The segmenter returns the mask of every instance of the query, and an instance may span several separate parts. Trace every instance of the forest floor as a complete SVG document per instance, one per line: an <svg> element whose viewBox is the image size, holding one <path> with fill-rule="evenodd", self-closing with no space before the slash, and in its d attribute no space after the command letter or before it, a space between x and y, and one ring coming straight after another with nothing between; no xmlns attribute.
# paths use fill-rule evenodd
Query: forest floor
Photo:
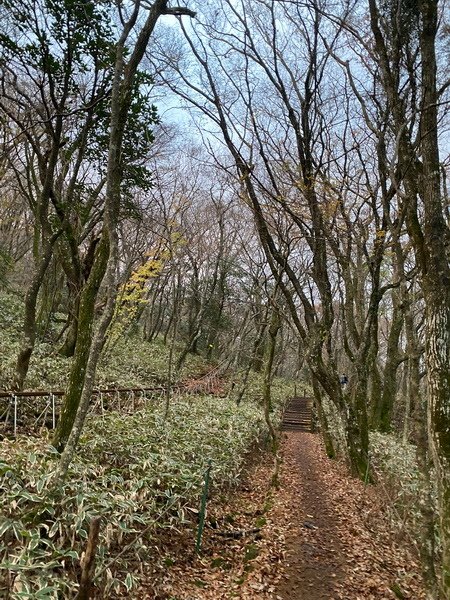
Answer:
<svg viewBox="0 0 450 600"><path fill-rule="evenodd" d="M283 433L280 487L276 490L269 486L272 468L267 455L260 454L249 466L238 489L219 498L208 515L201 556L196 557L193 548L195 541L195 527L189 528L172 537L159 539L157 555L144 569L145 584L132 596L140 600L218 600L231 598L289 600L387 600L395 598L417 600L425 599L418 560L406 535L392 529L387 513L386 499L380 486L366 486L348 476L345 466L326 457L319 436L302 432Z"/></svg>

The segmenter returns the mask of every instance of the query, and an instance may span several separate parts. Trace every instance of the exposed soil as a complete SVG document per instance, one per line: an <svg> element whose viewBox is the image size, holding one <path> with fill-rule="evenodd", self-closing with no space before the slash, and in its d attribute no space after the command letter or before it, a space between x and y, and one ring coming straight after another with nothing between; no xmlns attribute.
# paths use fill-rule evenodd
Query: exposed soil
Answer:
<svg viewBox="0 0 450 600"><path fill-rule="evenodd" d="M296 600L306 598L310 600L328 600L334 598L345 580L345 562L343 558L343 549L339 538L338 523L334 509L334 499L330 497L329 491L323 479L323 469L327 462L321 460L322 455L317 453L317 438L310 433L293 432L288 434L285 453L286 461L285 468L289 468L297 481L298 494L294 493L292 499L292 522L286 543L287 549L287 559L286 570L277 589L277 595L285 600Z"/></svg>
<svg viewBox="0 0 450 600"><path fill-rule="evenodd" d="M195 524L161 546L151 563L145 566L145 584L131 597L142 600L223 600L233 598L287 600L386 600L398 598L420 600L425 598L420 575L420 569L414 554L391 527L387 515L385 499L377 487L364 485L348 476L345 466L327 458L318 435L294 431L284 434L282 448L283 461L279 490L270 489L271 457L267 455L250 467L241 485L232 493L211 502L201 557L196 557L192 549L195 536Z"/></svg>
<svg viewBox="0 0 450 600"><path fill-rule="evenodd" d="M292 518L290 530L286 540L287 553L285 571L277 589L275 598L285 600L385 600L399 598L419 600L425 597L419 566L413 552L408 547L407 542L392 529L387 513L386 500L380 487L368 486L348 476L345 466L326 457L319 436L301 432L288 433L284 448L285 463L284 468L286 501L291 510Z"/></svg>

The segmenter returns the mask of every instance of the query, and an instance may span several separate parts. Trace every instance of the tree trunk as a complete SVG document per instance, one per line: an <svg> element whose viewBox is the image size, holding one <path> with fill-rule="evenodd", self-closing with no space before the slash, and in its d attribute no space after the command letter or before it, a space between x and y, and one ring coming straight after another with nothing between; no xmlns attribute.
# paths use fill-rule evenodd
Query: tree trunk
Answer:
<svg viewBox="0 0 450 600"><path fill-rule="evenodd" d="M33 277L25 297L25 310L23 328L23 338L22 347L17 357L15 376L13 384L13 388L17 390L22 390L24 385L25 379L29 369L30 359L35 345L36 337L36 310L38 297L41 286L52 257L53 248L59 233L53 235L52 239L46 242L44 251L38 265L34 272Z"/></svg>
<svg viewBox="0 0 450 600"><path fill-rule="evenodd" d="M53 439L54 447L62 451L68 439L74 423L84 386L88 361L91 348L95 304L102 279L104 277L109 254L109 245L105 236L97 247L96 259L85 287L82 293L78 318L79 322L77 340L67 389L60 418Z"/></svg>
<svg viewBox="0 0 450 600"><path fill-rule="evenodd" d="M441 590L443 599L450 597L450 270L448 258L450 232L444 219L441 194L438 135L437 127L439 98L436 89L436 66L435 43L437 31L437 2L423 0L420 4L423 22L421 36L423 103L420 127L421 133L421 151L423 166L424 237L427 268L423 276L423 289L426 308L426 350L428 405L428 429L431 454L435 468L438 488L440 533L443 554Z"/></svg>
<svg viewBox="0 0 450 600"><path fill-rule="evenodd" d="M352 475L361 479L366 482L371 480L369 458L368 452L369 446L368 426L366 406L367 402L367 386L365 386L358 381L355 388L351 394L351 399L348 400L348 405L346 427L346 437L350 463L350 467Z"/></svg>
<svg viewBox="0 0 450 600"><path fill-rule="evenodd" d="M415 324L413 315L409 309L405 317L405 329L407 341L407 345L406 349L408 357L407 370L407 396L408 410L405 410L404 435L405 442L411 434L413 439L417 439L424 426L427 417L422 396L422 392L420 382L420 367L422 351L415 328ZM412 419L412 426L407 422Z"/></svg>
<svg viewBox="0 0 450 600"><path fill-rule="evenodd" d="M79 321L78 320L79 316L81 291L70 286L72 298L71 297L68 315L68 327L64 341L61 347L58 351L61 356L70 357L74 356L77 339Z"/></svg>
<svg viewBox="0 0 450 600"><path fill-rule="evenodd" d="M271 320L268 330L268 337L265 355L263 386L263 399L265 420L268 428L271 440L271 448L274 458L274 468L271 480L271 485L278 488L279 482L278 480L280 460L278 451L279 449L279 436L272 423L271 416L272 409L271 400L271 385L273 377L273 367L276 345L277 336L281 326L281 322L278 307L273 306Z"/></svg>
<svg viewBox="0 0 450 600"><path fill-rule="evenodd" d="M167 9L167 0L156 0L149 8L146 20L139 32L132 51L128 56L126 50L126 43L138 20L140 5L136 4L130 18L124 25L116 50L114 73L111 95L111 114L106 185L106 194L103 229L96 260L88 279L89 285L80 307L80 316L76 355L61 417L54 439L54 445L59 449L65 448L60 463L56 479L64 479L78 443L90 403L98 361L105 342L106 334L114 314L114 309L117 292L117 267L119 256L117 222L120 211L122 160L121 153L133 86L136 73L156 24L162 14L188 14L192 16L192 12L185 8ZM92 344L92 334L93 316L88 314L89 307L93 307L98 290L104 275L107 292L107 303ZM76 369L78 359L80 369ZM85 324L80 321L85 318Z"/></svg>
<svg viewBox="0 0 450 600"><path fill-rule="evenodd" d="M428 423L428 435L436 476L439 498L439 518L443 560L442 565L442 598L449 597L450 593L450 377L449 373L450 357L450 301L448 290L445 296L439 282L439 287L434 289L438 294L432 294L431 290L426 294L427 304L427 318L426 329L427 333L426 356L427 369ZM448 289L450 289L450 280L447 280Z"/></svg>
<svg viewBox="0 0 450 600"><path fill-rule="evenodd" d="M329 458L335 458L336 456L335 444L329 426L328 420L323 407L321 390L318 382L313 375L312 381L314 397L314 403L319 421L320 427L320 431L324 441L326 453Z"/></svg>
<svg viewBox="0 0 450 600"><path fill-rule="evenodd" d="M394 405L397 392L397 371L400 363L399 356L399 342L400 336L403 326L403 307L396 302L393 313L391 325L388 338L385 366L383 372L383 381L382 392L379 405L376 414L376 419L374 425L381 432L386 433L391 430L391 423Z"/></svg>

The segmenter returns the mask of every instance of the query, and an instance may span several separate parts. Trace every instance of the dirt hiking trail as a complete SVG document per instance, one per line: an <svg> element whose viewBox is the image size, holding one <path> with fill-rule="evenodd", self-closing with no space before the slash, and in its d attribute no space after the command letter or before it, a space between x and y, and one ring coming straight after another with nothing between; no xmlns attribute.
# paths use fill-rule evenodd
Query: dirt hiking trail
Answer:
<svg viewBox="0 0 450 600"><path fill-rule="evenodd" d="M286 570L276 593L284 600L296 600L300 598L310 598L310 600L328 600L335 597L338 590L345 579L345 563L340 542L333 500L329 495L326 483L322 478L323 473L319 470L315 439L311 434L302 432L293 432L288 434L289 453L286 457L286 462L298 484L298 494L293 494L291 530L286 540L287 552L287 561Z"/></svg>
<svg viewBox="0 0 450 600"><path fill-rule="evenodd" d="M236 598L247 600L425 600L418 561L401 532L393 530L387 515L386 500L378 486L366 486L348 475L345 465L327 458L319 435L298 431L283 432L280 486L278 490L268 487L272 470L270 455L263 454L249 467L238 489L218 502L212 502L204 537L202 556L196 557L191 549L195 527L165 541L159 555L146 569L146 582L133 597L142 600L222 600Z"/></svg>

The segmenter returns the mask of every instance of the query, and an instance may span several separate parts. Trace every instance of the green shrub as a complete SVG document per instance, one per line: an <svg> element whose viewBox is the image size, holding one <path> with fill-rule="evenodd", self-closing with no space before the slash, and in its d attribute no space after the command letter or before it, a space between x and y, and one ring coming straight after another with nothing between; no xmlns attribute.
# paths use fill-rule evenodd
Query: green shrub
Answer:
<svg viewBox="0 0 450 600"><path fill-rule="evenodd" d="M80 556L86 543L90 519L98 514L104 517L97 557L97 573L103 571L97 582L108 594L128 590L135 584L135 576L120 576L126 571L129 561L137 556L148 557L151 534L160 528L174 529L187 521L186 506L198 503L207 461L212 460L212 490L232 485L238 480L246 452L265 432L265 425L260 405L246 401L238 407L230 401L207 396L194 396L173 399L165 422L163 405L150 405L129 417L110 412L103 417L90 418L78 452L65 483L52 489L51 482L57 459L54 449L44 440L22 437L14 441L4 441L0 449L0 482L2 521L0 525L0 569L15 581L10 598L47 598L68 597L76 590ZM123 545L131 541L146 527L152 532L139 539L115 565L107 568L109 562Z"/></svg>

